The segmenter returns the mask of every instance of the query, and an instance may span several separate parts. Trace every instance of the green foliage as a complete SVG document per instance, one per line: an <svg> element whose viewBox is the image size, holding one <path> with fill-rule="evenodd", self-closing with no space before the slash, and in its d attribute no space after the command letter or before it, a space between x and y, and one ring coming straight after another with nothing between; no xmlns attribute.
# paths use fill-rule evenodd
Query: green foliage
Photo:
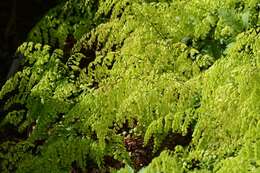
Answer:
<svg viewBox="0 0 260 173"><path fill-rule="evenodd" d="M20 70L7 81L0 92L1 109L0 126L0 168L2 172L95 172L134 172L140 169L139 173L146 172L192 172L197 173L216 172L259 172L259 132L260 66L260 34L259 4L257 0L200 1L196 0L186 1L143 1L115 0L111 1L101 0L68 0L62 2L48 13L29 34L28 41L18 48L17 53L24 57Z"/></svg>
<svg viewBox="0 0 260 173"><path fill-rule="evenodd" d="M65 1L63 0L60 4L53 9L49 11L37 25L33 28L28 37L28 40L31 41L43 44L47 44L57 48L62 48L68 34L72 34L78 39L86 32L92 29L96 25L92 19L96 16L94 16L97 9L95 1L91 1L73 0Z"/></svg>
<svg viewBox="0 0 260 173"><path fill-rule="evenodd" d="M139 171L139 173L159 172L170 173L174 172L175 173L182 173L183 171L183 170L179 162L178 163L178 159L173 156L173 154L171 154L165 151L163 151L158 158L153 159L152 163L147 167L142 170Z"/></svg>

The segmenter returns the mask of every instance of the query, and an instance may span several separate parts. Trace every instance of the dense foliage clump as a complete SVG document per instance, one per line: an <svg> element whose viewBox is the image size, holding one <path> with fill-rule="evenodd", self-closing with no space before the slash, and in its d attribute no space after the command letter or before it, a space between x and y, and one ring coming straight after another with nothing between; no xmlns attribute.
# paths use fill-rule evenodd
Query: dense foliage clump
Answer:
<svg viewBox="0 0 260 173"><path fill-rule="evenodd" d="M17 56L23 56L23 61L18 72L6 82L0 93L1 108L0 127L0 148L1 172L136 172L181 172L204 172L260 172L260 166L260 83L260 4L258 0L200 1L196 0L182 1L161 0L157 1L123 0L66 0L48 13L34 28L28 36L28 41L20 46L17 51Z"/></svg>

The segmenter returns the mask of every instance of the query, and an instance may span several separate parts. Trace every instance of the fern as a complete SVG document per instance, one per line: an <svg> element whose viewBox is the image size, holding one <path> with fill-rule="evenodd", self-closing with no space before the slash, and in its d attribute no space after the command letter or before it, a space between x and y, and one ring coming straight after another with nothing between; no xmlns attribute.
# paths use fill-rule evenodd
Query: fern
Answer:
<svg viewBox="0 0 260 173"><path fill-rule="evenodd" d="M258 138L260 105L259 78L259 4L258 0L238 1L231 0L225 1L146 1L66 0L50 11L30 32L28 40L16 50L23 58L20 70L7 81L0 92L1 109L0 126L0 168L2 172L133 172L247 172L259 172L259 142Z"/></svg>

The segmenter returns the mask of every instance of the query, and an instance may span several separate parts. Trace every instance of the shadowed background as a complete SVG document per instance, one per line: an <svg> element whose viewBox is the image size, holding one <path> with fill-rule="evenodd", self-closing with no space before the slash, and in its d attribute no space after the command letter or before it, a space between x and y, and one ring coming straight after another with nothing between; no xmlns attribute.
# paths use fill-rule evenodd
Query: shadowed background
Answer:
<svg viewBox="0 0 260 173"><path fill-rule="evenodd" d="M13 56L15 51L20 44L25 41L28 33L32 28L41 18L49 9L56 5L59 0L1 0L0 3L0 89L6 80L7 75L11 65L14 58Z"/></svg>

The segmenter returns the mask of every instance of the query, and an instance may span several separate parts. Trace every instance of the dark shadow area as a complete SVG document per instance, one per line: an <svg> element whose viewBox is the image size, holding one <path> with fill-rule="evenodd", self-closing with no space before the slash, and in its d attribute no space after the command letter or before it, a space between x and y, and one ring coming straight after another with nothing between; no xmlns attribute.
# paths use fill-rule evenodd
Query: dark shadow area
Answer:
<svg viewBox="0 0 260 173"><path fill-rule="evenodd" d="M28 33L32 28L41 18L46 12L62 0L12 0L8 1L6 0L2 0L0 3L0 62L1 60L0 67L0 89L5 81L10 67L14 58L13 56L15 51L20 44L25 41Z"/></svg>

